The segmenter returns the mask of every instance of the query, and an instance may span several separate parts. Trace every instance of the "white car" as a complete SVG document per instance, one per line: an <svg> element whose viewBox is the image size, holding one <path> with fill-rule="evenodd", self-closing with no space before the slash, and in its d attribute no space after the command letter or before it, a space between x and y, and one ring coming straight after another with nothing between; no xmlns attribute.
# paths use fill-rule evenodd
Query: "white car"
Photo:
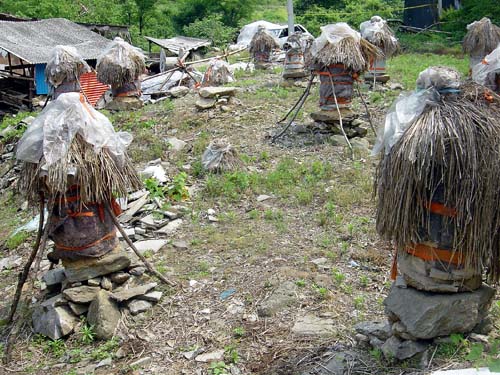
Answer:
<svg viewBox="0 0 500 375"><path fill-rule="evenodd" d="M279 40L280 47L283 47L284 43L287 41L288 35L288 27L287 25L283 25L278 28L268 28L268 30L272 32ZM306 35L312 36L307 30L305 27L299 24L295 24L294 29L295 32L301 32Z"/></svg>

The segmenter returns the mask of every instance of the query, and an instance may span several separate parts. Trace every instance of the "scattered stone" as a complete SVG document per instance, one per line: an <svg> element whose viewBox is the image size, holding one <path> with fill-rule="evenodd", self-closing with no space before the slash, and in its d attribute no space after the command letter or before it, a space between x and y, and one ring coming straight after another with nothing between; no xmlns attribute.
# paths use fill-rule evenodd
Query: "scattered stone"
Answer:
<svg viewBox="0 0 500 375"><path fill-rule="evenodd" d="M196 102L195 101L195 106L200 110L204 110L209 109L215 107L216 103L216 99L198 98Z"/></svg>
<svg viewBox="0 0 500 375"><path fill-rule="evenodd" d="M207 210L207 214L210 215L215 215L216 213L217 212L213 209L211 208Z"/></svg>
<svg viewBox="0 0 500 375"><path fill-rule="evenodd" d="M165 218L157 219L156 215L152 214L150 214L140 219L141 223L148 228L151 228L156 229L164 225L167 221Z"/></svg>
<svg viewBox="0 0 500 375"><path fill-rule="evenodd" d="M150 365L152 362L152 358L150 357L144 357L132 363L130 363L130 367L136 368L143 367Z"/></svg>
<svg viewBox="0 0 500 375"><path fill-rule="evenodd" d="M331 318L320 318L313 315L307 315L302 317L299 317L292 328L292 332L298 335L305 336L326 336L334 334L336 331L335 320Z"/></svg>
<svg viewBox="0 0 500 375"><path fill-rule="evenodd" d="M347 144L344 137L341 135L334 135L330 137L330 143L334 146L343 146L347 145Z"/></svg>
<svg viewBox="0 0 500 375"><path fill-rule="evenodd" d="M199 95L203 98L214 98L220 96L234 96L236 92L236 87L204 87L199 90Z"/></svg>
<svg viewBox="0 0 500 375"><path fill-rule="evenodd" d="M272 197L268 195L260 195L255 199L259 202L261 202L271 199Z"/></svg>
<svg viewBox="0 0 500 375"><path fill-rule="evenodd" d="M200 362L204 362L204 363L216 361L221 361L224 357L224 350L219 350L215 351L201 354L197 356L196 355L195 361Z"/></svg>
<svg viewBox="0 0 500 375"><path fill-rule="evenodd" d="M109 290L111 290L113 286L111 280L109 278L105 277L103 277L101 281L101 287L105 290L111 291Z"/></svg>
<svg viewBox="0 0 500 375"><path fill-rule="evenodd" d="M64 261L63 264L65 268L65 274L68 282L77 282L91 279L100 276L123 270L130 265L131 261L127 254L119 249L119 250L111 252L100 258L94 259L88 259L73 261Z"/></svg>
<svg viewBox="0 0 500 375"><path fill-rule="evenodd" d="M156 253L162 248L168 244L168 241L163 239L158 239L160 240L147 240L135 242L134 245L141 254L144 254L144 252L149 251Z"/></svg>
<svg viewBox="0 0 500 375"><path fill-rule="evenodd" d="M142 228L138 227L136 227L135 230L136 235L142 235L146 234L146 230Z"/></svg>
<svg viewBox="0 0 500 375"><path fill-rule="evenodd" d="M73 331L75 326L79 323L79 319L73 315L70 309L66 306L59 306L55 307L52 305L40 304L35 306L32 317L33 327L35 332L46 336L54 340L56 340L69 334Z"/></svg>
<svg viewBox="0 0 500 375"><path fill-rule="evenodd" d="M365 138L355 138L350 140L351 146L352 146L354 150L356 150L364 152L369 152L371 147L367 139Z"/></svg>
<svg viewBox="0 0 500 375"><path fill-rule="evenodd" d="M175 86L171 88L166 92L169 94L174 98L179 98L184 96L188 94L189 92L189 88L185 86Z"/></svg>
<svg viewBox="0 0 500 375"><path fill-rule="evenodd" d="M142 100L136 97L115 97L112 101L107 104L105 108L112 111L131 111L136 110L142 108L144 104Z"/></svg>
<svg viewBox="0 0 500 375"><path fill-rule="evenodd" d="M157 231L156 232L156 233L163 234L171 235L172 234L183 224L183 220L181 219L177 219L170 222L166 225Z"/></svg>
<svg viewBox="0 0 500 375"><path fill-rule="evenodd" d="M174 241L172 245L173 245L174 248L181 250L186 250L188 249L188 245L186 241L182 240L177 240L179 241Z"/></svg>
<svg viewBox="0 0 500 375"><path fill-rule="evenodd" d="M403 85L399 83L394 82L390 84L389 85L389 89L392 90L404 90L404 89Z"/></svg>
<svg viewBox="0 0 500 375"><path fill-rule="evenodd" d="M488 286L484 285L477 290L472 292L451 293L447 294L418 291L412 288L402 289L393 286L384 302L386 314L392 322L400 321L411 336L421 339L429 339L440 336L447 336L453 333L466 333L471 331L476 325L482 321L487 312L496 291Z"/></svg>
<svg viewBox="0 0 500 375"><path fill-rule="evenodd" d="M387 359L391 359L404 360L412 357L419 353L423 352L427 349L426 345L419 342L408 340L403 341L396 337L392 336L382 345L381 349L384 355Z"/></svg>
<svg viewBox="0 0 500 375"><path fill-rule="evenodd" d="M125 272L117 272L119 273L115 273L110 276L112 282L116 283L117 284L122 284L127 281L130 277L130 274L129 274Z"/></svg>
<svg viewBox="0 0 500 375"><path fill-rule="evenodd" d="M297 286L293 282L287 281L282 284L265 300L261 303L257 310L259 316L264 317L269 317L274 315L285 308L290 306L295 303L297 299L296 294L296 290Z"/></svg>
<svg viewBox="0 0 500 375"><path fill-rule="evenodd" d="M117 359L121 359L125 357L126 355L125 350L121 347L115 352L115 356Z"/></svg>
<svg viewBox="0 0 500 375"><path fill-rule="evenodd" d="M125 228L124 231L126 235L130 238L132 238L134 237L136 233L135 228ZM123 236L120 231L117 231L117 236L119 239L123 238Z"/></svg>
<svg viewBox="0 0 500 375"><path fill-rule="evenodd" d="M334 123L334 124L339 122L339 116L337 111L329 111L319 110L321 111L311 113L310 115L313 120L320 122L330 123ZM347 108L341 108L340 110L343 122L345 127L349 122L354 120L356 116L352 110Z"/></svg>
<svg viewBox="0 0 500 375"><path fill-rule="evenodd" d="M187 360L191 360L199 353L199 349L198 349L191 351L187 352L183 352L182 354Z"/></svg>
<svg viewBox="0 0 500 375"><path fill-rule="evenodd" d="M140 267L135 267L133 268L129 271L130 275L137 276L137 277L141 276L145 273L146 269L145 267L139 266Z"/></svg>
<svg viewBox="0 0 500 375"><path fill-rule="evenodd" d="M388 339L391 334L391 325L386 321L381 322L373 321L368 321L366 322L362 322L355 325L354 328L358 333L368 336L374 336L382 340Z"/></svg>
<svg viewBox="0 0 500 375"><path fill-rule="evenodd" d="M88 323L93 326L97 338L106 340L112 338L120 320L121 314L118 305L110 299L110 293L104 290L100 290L90 305L87 317Z"/></svg>
<svg viewBox="0 0 500 375"><path fill-rule="evenodd" d="M138 296L139 299L155 303L159 302L161 298L163 293L159 291L154 291L145 294L141 296Z"/></svg>
<svg viewBox="0 0 500 375"><path fill-rule="evenodd" d="M127 198L129 203L135 201L140 198L144 196L147 192L146 188L141 190L137 191L130 194L129 194Z"/></svg>
<svg viewBox="0 0 500 375"><path fill-rule="evenodd" d="M136 315L140 313L144 312L151 308L153 306L151 302L143 300L132 300L132 301L128 303L128 307L132 315Z"/></svg>
<svg viewBox="0 0 500 375"><path fill-rule="evenodd" d="M78 316L85 314L88 311L89 307L88 305L84 304L79 304L71 302L68 303L68 304L73 313Z"/></svg>
<svg viewBox="0 0 500 375"><path fill-rule="evenodd" d="M322 258L318 258L311 261L318 269L329 269L332 267L325 265L328 263L328 259L323 257Z"/></svg>
<svg viewBox="0 0 500 375"><path fill-rule="evenodd" d="M42 281L48 286L46 287L51 287L62 283L66 278L63 268L57 268L50 270L47 272L42 276Z"/></svg>
<svg viewBox="0 0 500 375"><path fill-rule="evenodd" d="M93 300L100 289L99 287L95 287L82 285L78 287L66 289L62 292L63 296L72 302L77 303L84 304L89 303Z"/></svg>
<svg viewBox="0 0 500 375"><path fill-rule="evenodd" d="M123 288L118 289L111 294L111 298L118 302L122 302L138 296L145 294L158 285L156 282L150 283L134 287L127 289L121 289Z"/></svg>
<svg viewBox="0 0 500 375"><path fill-rule="evenodd" d="M96 366L96 370L98 368L104 367L111 366L112 362L112 358L110 357L109 357L105 359L100 361Z"/></svg>
<svg viewBox="0 0 500 375"><path fill-rule="evenodd" d="M87 283L90 286L100 286L101 282L101 278L92 278L94 279L89 279Z"/></svg>
<svg viewBox="0 0 500 375"><path fill-rule="evenodd" d="M177 152L180 151L186 147L187 143L187 142L184 141L174 137L169 137L171 138L166 138L166 142L170 145L170 149Z"/></svg>
<svg viewBox="0 0 500 375"><path fill-rule="evenodd" d="M219 220L216 216L210 215L209 214L208 219L211 222L218 222Z"/></svg>
<svg viewBox="0 0 500 375"><path fill-rule="evenodd" d="M22 257L21 257L14 255L13 256L7 257L0 259L0 271L6 269L10 269L18 267L22 264Z"/></svg>
<svg viewBox="0 0 500 375"><path fill-rule="evenodd" d="M147 191L142 197L137 199L136 201L131 204L127 211L126 211L121 215L120 215L119 219L121 223L125 223L131 220L136 213L148 202L149 198L149 192Z"/></svg>

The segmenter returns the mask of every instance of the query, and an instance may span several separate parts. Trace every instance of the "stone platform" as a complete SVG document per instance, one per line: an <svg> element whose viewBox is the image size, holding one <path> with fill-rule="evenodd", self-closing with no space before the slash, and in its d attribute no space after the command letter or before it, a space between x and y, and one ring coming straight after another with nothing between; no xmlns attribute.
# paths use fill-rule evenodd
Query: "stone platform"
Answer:
<svg viewBox="0 0 500 375"><path fill-rule="evenodd" d="M310 114L311 118L316 122L308 125L310 127L319 128L326 132L336 135L342 134L340 126L340 118L337 110L331 111L319 110L321 111L314 112ZM340 108L340 113L342 117L342 125L348 138L363 137L367 135L368 129L359 125L365 124L363 121L359 120L357 115L349 108Z"/></svg>
<svg viewBox="0 0 500 375"><path fill-rule="evenodd" d="M390 76L386 74L384 75L377 75L375 80L376 82L385 84L386 83L390 80ZM373 75L365 74L364 77L365 82L369 83L373 83Z"/></svg>
<svg viewBox="0 0 500 375"><path fill-rule="evenodd" d="M139 109L143 107L144 105L143 101L140 98L133 96L129 97L116 97L110 102L106 105L105 109L115 111L123 111Z"/></svg>

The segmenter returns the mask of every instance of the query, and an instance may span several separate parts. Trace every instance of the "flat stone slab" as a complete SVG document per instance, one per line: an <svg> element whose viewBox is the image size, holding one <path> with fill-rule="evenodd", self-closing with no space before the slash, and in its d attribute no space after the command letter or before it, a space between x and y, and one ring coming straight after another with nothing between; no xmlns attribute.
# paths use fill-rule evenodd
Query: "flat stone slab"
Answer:
<svg viewBox="0 0 500 375"><path fill-rule="evenodd" d="M198 98L195 103L196 108L197 108L200 110L204 110L209 109L215 107L216 103L216 100L211 98Z"/></svg>
<svg viewBox="0 0 500 375"><path fill-rule="evenodd" d="M153 306L151 302L143 300L134 300L130 302L129 301L128 307L132 315L136 315L140 313L144 312L148 310Z"/></svg>
<svg viewBox="0 0 500 375"><path fill-rule="evenodd" d="M236 92L236 87L204 87L199 90L199 95L203 98L213 98L219 96L234 96Z"/></svg>
<svg viewBox="0 0 500 375"><path fill-rule="evenodd" d="M335 324L335 320L330 318L320 318L313 315L308 315L301 317L299 317L292 328L292 332L298 335L305 336L328 336L334 334L337 330Z"/></svg>
<svg viewBox="0 0 500 375"><path fill-rule="evenodd" d="M79 304L71 302L68 303L68 304L71 310L75 315L79 316L86 313L88 311L89 307L88 305L84 304Z"/></svg>
<svg viewBox="0 0 500 375"><path fill-rule="evenodd" d="M337 110L329 111L321 110L316 112L312 112L310 115L313 120L328 123L339 123L339 115ZM340 111L344 125L349 122L351 122L357 117L352 110L348 108L340 108Z"/></svg>
<svg viewBox="0 0 500 375"><path fill-rule="evenodd" d="M155 281L154 283L150 283L134 287L127 289L118 289L113 293L111 294L111 298L118 302L122 302L138 296L144 295L154 288L158 285Z"/></svg>
<svg viewBox="0 0 500 375"><path fill-rule="evenodd" d="M200 362L206 363L208 362L219 361L223 359L224 357L224 350L219 350L215 351L201 354L195 357L195 361Z"/></svg>
<svg viewBox="0 0 500 375"><path fill-rule="evenodd" d="M287 281L282 284L265 300L258 306L257 311L259 316L264 317L269 317L274 315L278 312L294 304L297 300L296 291L297 287L294 282Z"/></svg>
<svg viewBox="0 0 500 375"><path fill-rule="evenodd" d="M189 88L185 86L174 86L167 91L172 97L177 98L182 97L188 94L189 92Z"/></svg>
<svg viewBox="0 0 500 375"><path fill-rule="evenodd" d="M161 248L165 247L168 243L168 241L166 240L142 240L144 241L139 241L134 243L134 244L138 251L142 254L147 251L150 251L154 253L158 252Z"/></svg>
<svg viewBox="0 0 500 375"><path fill-rule="evenodd" d="M394 336L391 336L381 347L381 349L387 359L393 359L404 360L412 357L426 350L428 346L424 344L415 341L407 340L401 340Z"/></svg>
<svg viewBox="0 0 500 375"><path fill-rule="evenodd" d="M120 249L118 250L114 250L100 258L96 259L85 259L74 261L62 261L65 268L65 274L67 279L70 283L89 280L101 276L120 271L126 268L130 265L131 261L127 254Z"/></svg>
<svg viewBox="0 0 500 375"><path fill-rule="evenodd" d="M63 296L70 301L76 303L84 304L92 302L100 289L99 287L89 286L84 285L78 287L66 289L62 292Z"/></svg>
<svg viewBox="0 0 500 375"><path fill-rule="evenodd" d="M183 222L183 220L181 219L178 219L171 221L166 225L159 229L156 233L169 235L174 233L178 228L182 226Z"/></svg>
<svg viewBox="0 0 500 375"><path fill-rule="evenodd" d="M47 271L42 277L42 281L49 287L57 285L62 283L66 278L66 276L63 268L57 268Z"/></svg>
<svg viewBox="0 0 500 375"><path fill-rule="evenodd" d="M392 322L399 321L410 335L419 339L429 339L441 336L447 336L454 333L466 333L471 332L473 328L483 320L487 313L492 300L495 294L495 290L483 284L478 290L472 292L452 293L437 293L420 291L410 287L406 288L400 288L393 286L384 302L386 314Z"/></svg>
<svg viewBox="0 0 500 375"><path fill-rule="evenodd" d="M161 298L163 293L160 291L154 291L137 297L139 298L139 299L155 303L159 302Z"/></svg>

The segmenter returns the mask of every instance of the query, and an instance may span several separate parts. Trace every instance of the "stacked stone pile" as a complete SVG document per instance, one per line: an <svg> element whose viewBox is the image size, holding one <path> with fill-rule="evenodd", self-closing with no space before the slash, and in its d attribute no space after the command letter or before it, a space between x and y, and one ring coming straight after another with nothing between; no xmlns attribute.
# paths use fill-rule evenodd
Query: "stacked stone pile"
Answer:
<svg viewBox="0 0 500 375"><path fill-rule="evenodd" d="M240 102L235 97L237 91L237 87L204 87L199 90L199 97L195 103L196 108L201 111L218 107L224 112L230 112L230 105L237 104Z"/></svg>

